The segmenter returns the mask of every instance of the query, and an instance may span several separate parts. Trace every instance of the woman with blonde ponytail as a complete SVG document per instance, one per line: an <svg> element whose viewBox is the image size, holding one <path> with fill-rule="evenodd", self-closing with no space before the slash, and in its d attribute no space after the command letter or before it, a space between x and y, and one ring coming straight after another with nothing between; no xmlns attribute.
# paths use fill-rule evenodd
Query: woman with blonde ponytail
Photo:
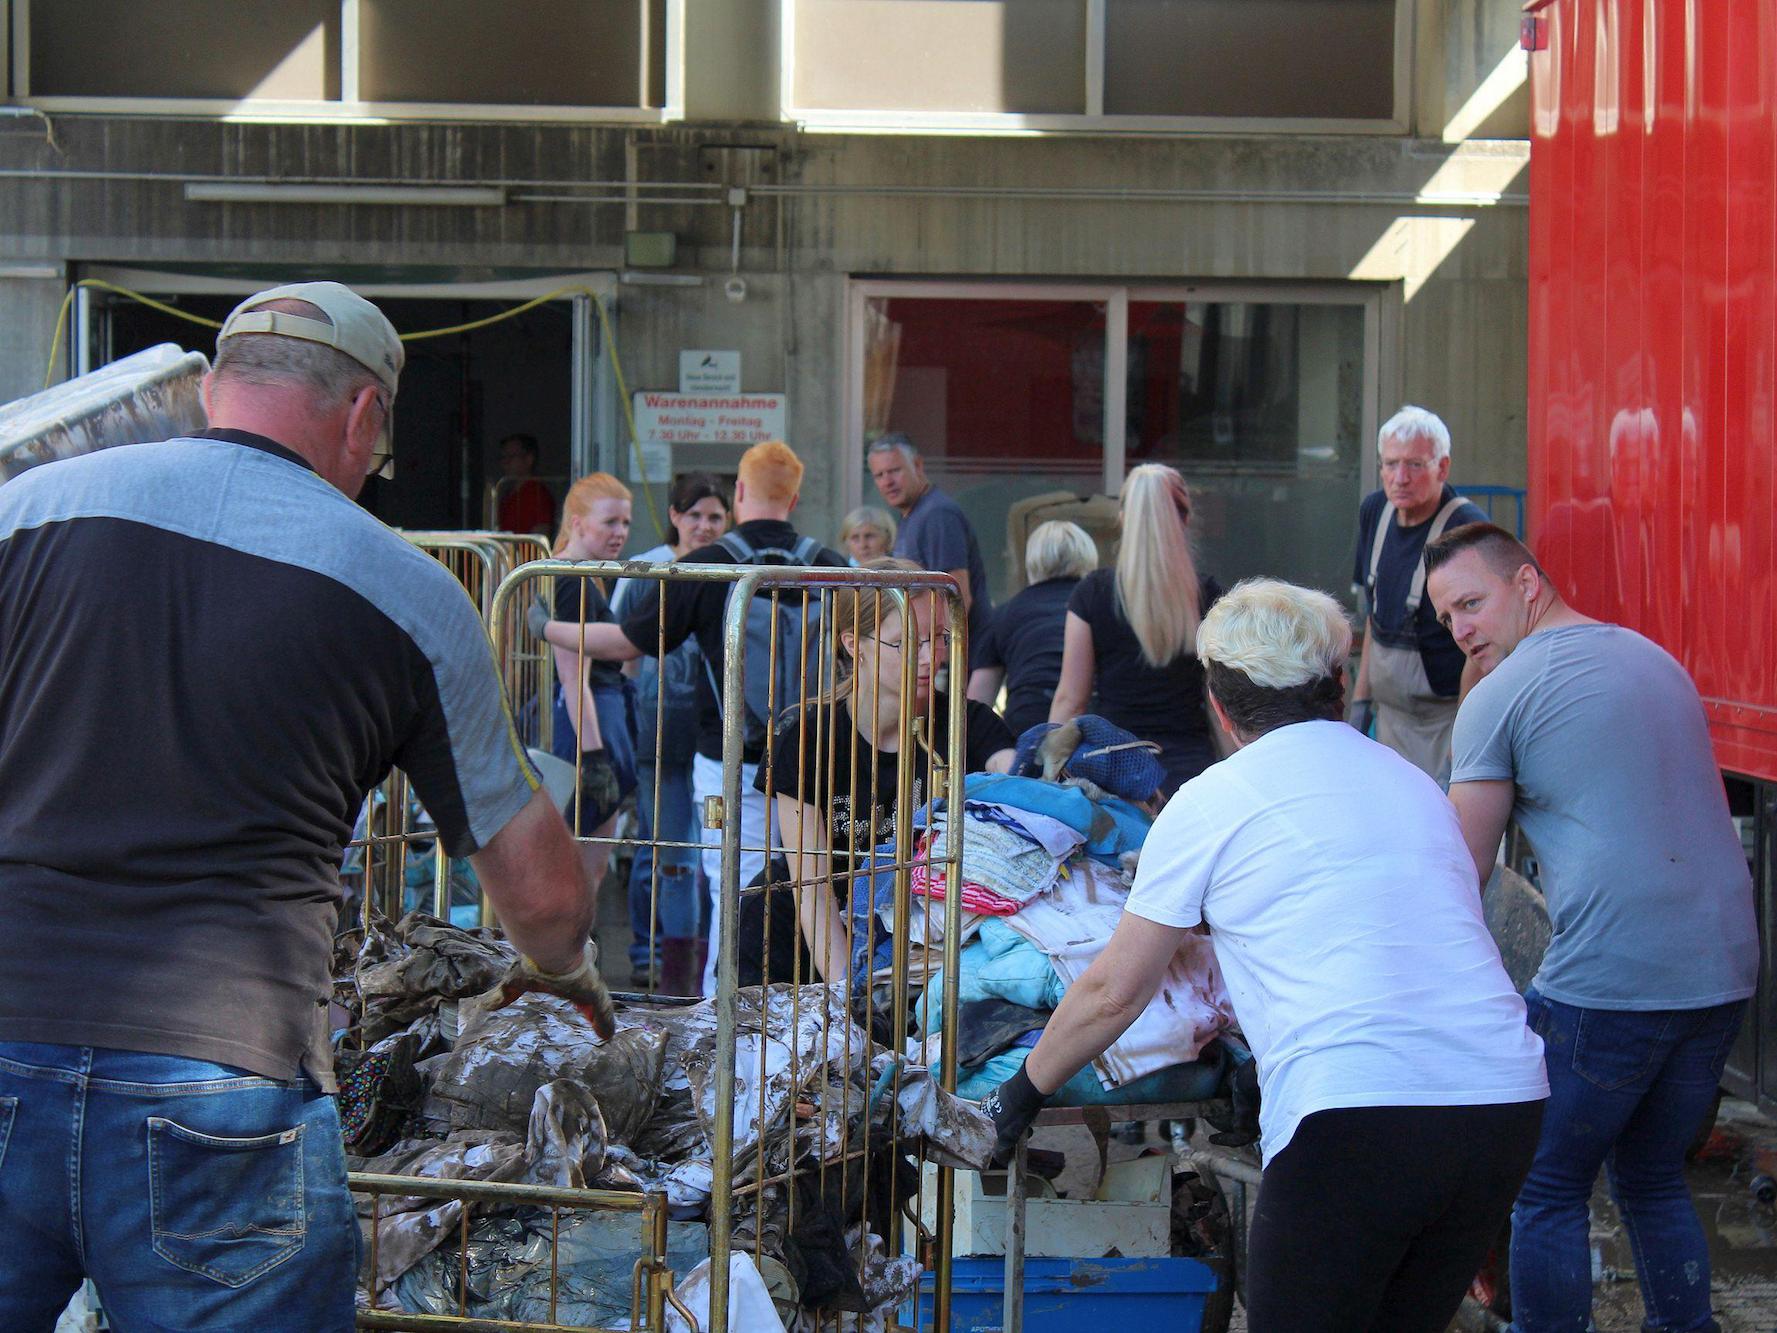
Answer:
<svg viewBox="0 0 1777 1333"><path fill-rule="evenodd" d="M1121 538L1116 568L1091 572L1072 593L1065 622L1063 664L1049 719L1062 723L1090 710L1161 748L1166 797L1218 757L1206 712L1203 669L1196 653L1196 635L1203 616L1222 592L1215 580L1197 572L1189 535L1190 491L1179 471L1163 464L1143 464L1130 472L1121 492Z"/></svg>
<svg viewBox="0 0 1777 1333"><path fill-rule="evenodd" d="M539 637L550 643L558 682L554 698L552 749L557 756L577 766L577 797L566 813L577 837L609 838L619 804L636 786L634 690L617 663L597 660L580 649L581 627L614 620L602 579L556 578L554 604L546 627L538 624ZM619 559L629 537L632 493L615 476L600 472L582 477L571 486L564 501L562 524L553 548L557 558L574 561L609 561ZM608 843L581 844L595 892L610 859Z"/></svg>

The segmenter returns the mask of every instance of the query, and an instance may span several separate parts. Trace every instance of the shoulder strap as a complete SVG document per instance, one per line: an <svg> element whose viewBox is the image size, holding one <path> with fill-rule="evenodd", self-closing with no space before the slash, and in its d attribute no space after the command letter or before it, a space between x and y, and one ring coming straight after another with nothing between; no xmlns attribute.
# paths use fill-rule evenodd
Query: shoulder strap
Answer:
<svg viewBox="0 0 1777 1333"><path fill-rule="evenodd" d="M800 565L812 565L813 559L820 549L821 544L817 539L811 536L803 536L797 543L793 551L795 562Z"/></svg>
<svg viewBox="0 0 1777 1333"><path fill-rule="evenodd" d="M1379 564L1383 551L1387 533L1396 511L1392 503L1385 499L1378 521L1373 540L1368 569L1368 589L1373 598Z"/></svg>
<svg viewBox="0 0 1777 1333"><path fill-rule="evenodd" d="M1405 605L1406 615L1409 619L1415 615L1423 600L1426 572L1422 548ZM1426 538L1427 543L1437 540L1443 533L1455 511L1466 503L1463 497L1453 494L1435 516Z"/></svg>
<svg viewBox="0 0 1777 1333"><path fill-rule="evenodd" d="M734 556L737 562L745 564L753 563L757 555L756 549L736 531L730 530L718 539L717 544Z"/></svg>

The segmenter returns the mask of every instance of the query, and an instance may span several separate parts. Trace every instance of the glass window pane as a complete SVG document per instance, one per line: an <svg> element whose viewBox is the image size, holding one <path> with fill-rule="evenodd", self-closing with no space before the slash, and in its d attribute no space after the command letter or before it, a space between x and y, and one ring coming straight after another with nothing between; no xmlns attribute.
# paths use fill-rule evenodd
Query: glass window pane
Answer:
<svg viewBox="0 0 1777 1333"><path fill-rule="evenodd" d="M1364 312L1360 305L1190 302L1130 302L1126 463L1163 462L1179 467L1194 491L1193 521L1205 569L1225 584L1262 573L1318 587L1348 600L1362 456Z"/></svg>
<svg viewBox="0 0 1777 1333"><path fill-rule="evenodd" d="M1083 113L1086 0L797 0L795 7L795 106L808 109L1050 113Z"/></svg>
<svg viewBox="0 0 1777 1333"><path fill-rule="evenodd" d="M1120 0L1106 0L1105 109L1108 114L1249 117L1389 118L1393 115L1396 0Z"/></svg>
<svg viewBox="0 0 1777 1333"><path fill-rule="evenodd" d="M30 0L29 82L33 96L312 100L339 98L340 6L337 0L286 0L278 6L257 7L250 21L242 21L240 0L184 0L175 6L138 0Z"/></svg>
<svg viewBox="0 0 1777 1333"><path fill-rule="evenodd" d="M365 100L481 104L634 107L660 104L664 77L663 0L644 5L634 0L527 0L522 4L489 5L485 0L362 0L360 90Z"/></svg>
<svg viewBox="0 0 1777 1333"><path fill-rule="evenodd" d="M930 477L965 509L979 537L996 601L1010 595L1013 561L1006 548L1009 516L1018 501L1061 490L1084 496L1102 491L1105 325L1103 304L1084 301L896 298L869 301L865 333L865 439L891 430L905 432L921 450ZM866 500L881 503L866 477Z"/></svg>

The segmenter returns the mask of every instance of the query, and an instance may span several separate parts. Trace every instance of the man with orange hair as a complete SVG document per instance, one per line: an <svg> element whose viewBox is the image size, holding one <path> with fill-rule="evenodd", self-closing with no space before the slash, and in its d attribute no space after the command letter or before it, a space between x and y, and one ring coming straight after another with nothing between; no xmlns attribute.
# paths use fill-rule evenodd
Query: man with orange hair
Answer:
<svg viewBox="0 0 1777 1333"><path fill-rule="evenodd" d="M687 581L667 589L663 611L660 583L643 589L620 624L587 624L580 634L588 656L616 662L671 651L694 635L709 667L701 688L699 733L693 763L693 792L699 812L707 798L723 795L723 729L718 692L725 662L724 627L731 584ZM789 520L798 503L804 466L793 450L783 441L768 441L751 447L740 459L732 509L736 526L715 543L687 553L683 563L850 566L845 556L798 533ZM753 785L767 736L749 734L742 757L741 884L752 882L765 867L766 799ZM686 970L701 973L703 994L714 992L714 963L719 951L719 903L713 903L708 958ZM714 897L720 885L720 830L704 827L704 869ZM662 991L681 994L679 967L669 967L662 979ZM796 616L785 601L778 614L781 622ZM795 707L797 699L779 699L778 708Z"/></svg>

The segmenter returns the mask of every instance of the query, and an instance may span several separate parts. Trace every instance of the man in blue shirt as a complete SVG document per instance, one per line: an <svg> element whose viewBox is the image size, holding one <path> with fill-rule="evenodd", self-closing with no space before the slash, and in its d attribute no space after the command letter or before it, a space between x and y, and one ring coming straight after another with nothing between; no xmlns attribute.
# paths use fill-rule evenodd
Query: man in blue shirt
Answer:
<svg viewBox="0 0 1777 1333"><path fill-rule="evenodd" d="M1422 407L1406 406L1380 428L1378 446L1382 487L1362 501L1353 581L1364 588L1367 613L1363 651L1353 690L1351 721L1364 731L1373 719L1377 739L1444 784L1450 773L1450 738L1463 683L1464 657L1436 616L1424 589L1423 550L1446 529L1487 519L1484 513L1446 484L1450 466L1450 435L1443 421Z"/></svg>
<svg viewBox="0 0 1777 1333"><path fill-rule="evenodd" d="M929 482L920 455L906 434L892 433L880 437L869 446L867 462L880 495L902 515L892 554L912 561L927 570L948 573L957 579L967 611L971 666L976 665L976 648L988 628L992 607L983 558L970 522L956 502Z"/></svg>

